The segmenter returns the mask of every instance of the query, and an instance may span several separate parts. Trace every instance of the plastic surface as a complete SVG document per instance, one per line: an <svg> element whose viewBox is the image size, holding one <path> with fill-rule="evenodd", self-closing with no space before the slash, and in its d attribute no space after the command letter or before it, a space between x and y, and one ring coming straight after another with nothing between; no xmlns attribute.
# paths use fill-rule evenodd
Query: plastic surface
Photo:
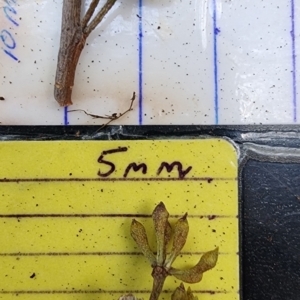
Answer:
<svg viewBox="0 0 300 300"><path fill-rule="evenodd" d="M147 299L152 286L151 267L136 247L130 235L131 219L135 218L145 224L152 249L156 249L151 212L160 201L164 202L170 214L171 224L187 211L190 228L188 240L173 267L186 268L196 264L203 253L219 246L220 252L218 263L214 269L204 274L202 282L190 286L202 300L239 300L239 256L237 154L235 147L227 140L214 138L195 140L103 141L54 141L50 142L22 141L1 142L0 153L1 166L0 175L1 194L0 213L0 299L48 299L50 294L52 299L117 299L123 294L133 291L135 295ZM170 299L170 294L181 282L168 276L161 299ZM144 163L146 167L136 168Z"/></svg>
<svg viewBox="0 0 300 300"><path fill-rule="evenodd" d="M115 123L119 124L244 124L299 123L298 74L297 70L299 53L298 30L300 2L281 0L274 1L248 0L243 1L229 0L197 0L190 2L178 0L141 0L136 1L118 1L103 23L92 33L80 58L73 95L74 105L69 109L84 109L93 114L104 115L123 111L128 108L133 90L138 94L134 110ZM0 21L0 94L5 100L0 102L0 124L46 124L103 124L102 120L92 118L81 112L70 113L58 106L53 97L53 88L59 42L62 1L1 0Z"/></svg>
<svg viewBox="0 0 300 300"><path fill-rule="evenodd" d="M87 127L42 127L36 126L32 127L0 127L0 135L1 141L31 140L27 145L34 145L39 147L25 147L26 142L1 143L1 160L5 171L14 170L18 171L15 177L16 181L1 180L1 188L3 200L1 206L3 211L9 211L15 212L20 208L42 213L44 209L61 209L67 200L63 195L67 189L54 189L50 190L39 188L34 179L30 182L18 181L16 177L20 175L24 179L31 174L52 176L56 174L66 176L68 179L81 174L96 177L94 172L98 171L100 165L96 162L101 149L90 152L83 145L82 141L93 140L90 145L95 144L101 145L103 140L117 140L116 145L134 141L136 145L143 140L149 140L147 150L151 149L151 155L155 154L154 148L149 148L153 140L179 139L189 140L185 143L192 149L190 142L197 144L200 138L231 139L230 148L209 148L211 154L203 156L198 154L208 148L200 146L196 154L197 167L199 162L203 168L212 158L212 154L220 158L213 161L219 166L225 166L227 159L219 161L221 157L225 156L233 161L231 145L235 145L239 160L238 171L239 195L239 228L240 288L239 293L241 299L254 300L268 299L279 300L285 299L294 300L299 300L299 283L300 279L299 268L299 254L300 250L299 229L299 221L300 207L299 203L300 130L298 126L158 126L117 126L107 127L99 132L99 126ZM27 250L32 250L34 246L46 248L47 244L53 246L61 237L61 244L70 248L72 241L77 240L74 249L90 246L95 237L99 238L99 233L93 231L94 236L88 235L88 231L79 232L73 225L70 235L66 234L61 218L57 218L53 221L49 216L44 223L32 230L34 220L13 216L11 219L3 217L1 224L7 228L8 233L13 232L14 227L23 231L26 236L36 236L36 244L32 244L31 240L26 241L16 232L18 238L14 241L8 236L9 245L1 244L7 247L19 243L28 246ZM50 271L57 274L62 278L64 258L72 262L67 268L72 268L75 260L79 267L82 265L81 257L67 255L63 257L46 255L32 256L21 256L18 254L10 256L2 256L1 261L8 257L6 267L7 273L2 272L1 282L8 284L9 280L8 275L16 276L18 281L13 281L14 285L30 284L31 288L36 283L40 283L41 276L45 280L40 287L44 287L53 279L44 277L47 270L42 269L42 263L47 263L57 259L61 265L51 265ZM72 286L68 291L62 290L58 294L45 289L43 293L25 290L18 291L18 295L5 289L0 295L1 299L13 298L32 299L41 297L45 299L93 299L100 294L97 290L87 293L82 293L77 290L71 290ZM71 212L84 204L77 202L78 196L91 199L94 193L91 189L89 195L81 192L85 189L78 185L79 193L75 189L74 196L71 200L74 205L70 207L63 207ZM200 289L198 293L200 299L231 299L239 294L213 293L207 290L204 294ZM54 150L49 155L45 155L55 143L58 150L64 143L60 140L77 140L73 143L71 156L65 151L61 151L59 156ZM215 224L216 236L220 227L226 224L214 217L210 216L211 221L204 217L200 220L202 233L209 233L205 225ZM89 258L90 265L82 269L80 281L86 283L85 279L90 277L89 273L97 262L96 252L95 256ZM201 203L201 197L206 195L199 189L197 193L197 209L209 209L209 202ZM190 255L183 255L178 262L184 264L194 257L196 262L200 253ZM42 189L41 195L47 199L38 203L36 198L31 198L32 191L36 191ZM31 263L23 273L19 274L8 267L13 266L14 268L26 265L26 260ZM75 268L71 279L65 278L61 281L62 287L68 281L75 280L78 273L79 268ZM142 193L143 197L159 194L162 190L157 188L152 190L148 189L148 193ZM184 197L194 192L190 183L186 181ZM168 202L170 212L182 213L178 207L174 207L169 197ZM203 181L203 186L209 187L211 192L216 188L211 185L220 183L216 180L208 184L208 181ZM228 202L220 201L220 206L214 205L213 209L219 209L226 204L226 210L230 208ZM67 182L54 182L47 182L51 187L56 185L67 186ZM143 258L135 255L128 258L128 264ZM222 282L215 278L218 287L223 287L227 280L224 276ZM55 140L50 148L48 143L40 142L36 143L35 140ZM60 154L64 157L62 163L47 164L47 161L59 161ZM86 225L91 229L93 225L85 218L83 223L77 225ZM204 173L210 176L217 170L208 168ZM50 205L56 198L64 200L55 206ZM94 209L99 204L97 198L91 200ZM85 160L80 169L82 159L91 155L93 161ZM176 158L177 148L170 153L170 158ZM178 198L182 191L178 192L174 188L171 192ZM145 223L151 227L151 222L149 218L141 219ZM37 235L47 228L47 235L37 237ZM135 153L135 159L144 157L146 150L140 155ZM79 182L75 181L68 188L69 192ZM76 171L73 176L67 171L76 167ZM227 234L221 246L228 245ZM10 198L10 206L5 205L11 194L16 198ZM70 156L78 158L69 165ZM208 273L204 275L218 274L220 270L214 269L212 274ZM42 153L37 154L33 149L44 149ZM178 176L176 168L169 176ZM120 196L125 197L132 191L128 190ZM93 186L95 182L83 183L89 187ZM13 165L6 157L14 157ZM120 237L124 237L125 229L120 231ZM107 260L108 264L114 259L111 255ZM106 244L100 242L96 238L97 246ZM15 188L6 193L9 185ZM105 189L100 194L105 193L109 198L109 193ZM18 279L25 275L23 284ZM23 189L30 185L36 189ZM191 203L187 202L183 207L190 207ZM208 281L203 281L199 286L206 285ZM55 226L60 226L56 236ZM117 173L122 176L124 174L121 169ZM182 182L176 181L176 189ZM105 187L106 182L99 182L100 185ZM88 174L89 166L94 170ZM117 211L121 208L116 206L113 211ZM227 192L221 196L233 195ZM15 199L25 199L26 201L15 201ZM185 153L182 148L178 147L181 153ZM149 207L149 211L153 210L152 203ZM193 241L189 240L190 244L194 248ZM167 299L169 294L161 295ZM188 157L184 156L186 161L190 162ZM126 159L120 163L126 165ZM132 182L123 182L127 186ZM192 224L196 218L190 218ZM230 272L234 270L227 269L223 271ZM164 148L164 155L169 152ZM39 170L47 173L38 174ZM115 160L119 154L115 154L114 159ZM209 288L214 282L209 282ZM146 293L141 293L144 299ZM187 178L193 173L186 174ZM222 190L217 189L213 194ZM59 174L60 170L63 170L63 174ZM117 241L111 238L110 242ZM32 269L37 266L41 269ZM43 163L37 164L41 159ZM232 172L234 164L230 167ZM134 174L131 170L129 176ZM233 262L229 261L231 268ZM65 221L69 225L73 223ZM74 234L78 234L75 240ZM119 274L115 274L112 280ZM35 206L40 203L44 205ZM168 144L168 140L163 142Z"/></svg>

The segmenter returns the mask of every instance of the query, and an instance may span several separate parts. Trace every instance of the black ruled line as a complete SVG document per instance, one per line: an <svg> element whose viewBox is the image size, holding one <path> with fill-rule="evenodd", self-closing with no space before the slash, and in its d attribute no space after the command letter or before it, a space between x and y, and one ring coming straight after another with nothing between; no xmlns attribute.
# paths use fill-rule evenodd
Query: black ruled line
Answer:
<svg viewBox="0 0 300 300"><path fill-rule="evenodd" d="M31 252L33 253L27 252L8 252L4 253L0 253L0 258L1 256L10 257L16 257L23 256L27 257L38 256L142 256L144 255L140 252ZM202 255L207 252L203 251L198 251L200 252L182 252L179 254L184 255ZM230 255L234 253L224 252L219 252L219 255ZM235 253L233 254L239 255L239 253ZM155 251L154 254L156 254Z"/></svg>
<svg viewBox="0 0 300 300"><path fill-rule="evenodd" d="M214 181L235 181L238 179L236 178L223 178L215 177L217 178L209 177L194 177L190 178L4 178L0 179L0 183L11 183L34 182L86 182L109 181L115 182L121 181L206 181L210 183Z"/></svg>
<svg viewBox="0 0 300 300"><path fill-rule="evenodd" d="M152 218L152 215L148 214L0 214L0 218ZM238 216L234 215L235 216L225 215L188 215L189 218L197 218L201 219L206 218L209 220L211 220L219 218L238 218ZM170 215L170 218L178 218L182 217L182 215Z"/></svg>
<svg viewBox="0 0 300 300"><path fill-rule="evenodd" d="M10 290L12 291L6 290L0 290L0 294L121 294L119 295L131 293L134 294L149 294L152 292L149 290L104 290L98 289L100 290L38 290ZM194 290L193 288L193 293L206 294L230 294L235 293L239 294L239 291L234 292L223 290L224 291L216 290ZM164 290L163 293L173 293L173 291L169 290Z"/></svg>

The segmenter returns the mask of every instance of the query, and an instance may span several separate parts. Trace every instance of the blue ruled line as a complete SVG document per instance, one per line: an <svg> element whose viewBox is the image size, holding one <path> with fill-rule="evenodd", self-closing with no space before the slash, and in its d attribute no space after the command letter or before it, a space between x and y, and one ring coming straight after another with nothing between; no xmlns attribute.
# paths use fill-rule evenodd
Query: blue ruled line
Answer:
<svg viewBox="0 0 300 300"><path fill-rule="evenodd" d="M139 51L139 56L138 54L139 60L139 125L142 125L143 121L143 82L142 57L143 59L142 55L143 45L142 46L143 39L142 14L142 10L143 0L139 0Z"/></svg>
<svg viewBox="0 0 300 300"><path fill-rule="evenodd" d="M217 36L220 31L217 27L216 4L216 0L213 0L213 34L214 38L213 41L214 61L214 102L215 120L215 124L219 124L219 106L218 87L218 59L217 53Z"/></svg>
<svg viewBox="0 0 300 300"><path fill-rule="evenodd" d="M293 91L293 121L296 122L297 122L297 95L296 76L296 63L295 44L295 17L294 4L294 0L291 0L291 29L292 47L292 71Z"/></svg>
<svg viewBox="0 0 300 300"><path fill-rule="evenodd" d="M69 125L68 118L68 107L66 107L68 106L64 107L64 124L65 126Z"/></svg>

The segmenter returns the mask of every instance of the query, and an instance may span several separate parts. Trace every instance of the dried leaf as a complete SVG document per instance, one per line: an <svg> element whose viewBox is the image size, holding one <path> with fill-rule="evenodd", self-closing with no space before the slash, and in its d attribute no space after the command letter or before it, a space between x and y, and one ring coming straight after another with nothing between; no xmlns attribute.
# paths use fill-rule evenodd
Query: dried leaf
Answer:
<svg viewBox="0 0 300 300"><path fill-rule="evenodd" d="M184 286L182 282L179 287L177 287L175 291L173 293L171 297L171 300L198 300L198 298L193 295L191 290L189 286L187 291L186 291Z"/></svg>
<svg viewBox="0 0 300 300"><path fill-rule="evenodd" d="M187 300L198 300L198 297L197 297L193 295L190 287L188 287L187 292Z"/></svg>
<svg viewBox="0 0 300 300"><path fill-rule="evenodd" d="M205 272L215 267L216 264L218 259L219 250L218 246L217 248L211 251L204 253L200 260L198 264L202 272Z"/></svg>
<svg viewBox="0 0 300 300"><path fill-rule="evenodd" d="M151 250L149 245L147 236L146 231L143 225L139 222L134 219L133 218L131 225L131 235L139 247L146 258L148 259L152 266L156 265L156 258L152 251Z"/></svg>
<svg viewBox="0 0 300 300"><path fill-rule="evenodd" d="M177 257L184 246L185 245L189 230L189 225L187 219L187 212L183 217L178 220L175 225L174 231L173 246L170 254L168 258L167 259L165 266L168 270L169 269L176 258Z"/></svg>
<svg viewBox="0 0 300 300"><path fill-rule="evenodd" d="M218 248L215 248L217 249L205 253L201 258L197 264L193 267L189 269L183 270L172 268L169 270L169 274L174 276L178 279L183 281L187 283L193 283L200 282L203 276L203 273L211 269L216 265L218 257Z"/></svg>
<svg viewBox="0 0 300 300"><path fill-rule="evenodd" d="M191 283L196 283L201 281L203 276L203 273L198 271L195 267L194 268L185 270L183 270L172 268L169 270L169 274L172 275L178 279L184 281L182 282Z"/></svg>
<svg viewBox="0 0 300 300"><path fill-rule="evenodd" d="M165 260L166 256L166 246L165 242L166 238L166 234L168 225L168 220L169 214L164 205L162 201L156 207L153 212L152 217L153 219L156 236L157 244L157 259L156 261L158 266L162 266Z"/></svg>
<svg viewBox="0 0 300 300"><path fill-rule="evenodd" d="M198 263L192 268L184 270L175 269L175 268L170 267L184 246L186 242L189 230L189 225L187 219L187 213L175 223L172 250L166 261L166 248L172 236L172 228L168 220L169 214L162 202L160 202L153 211L152 216L155 229L157 244L157 256L154 255L149 246L145 228L142 224L135 220L132 221L131 230L131 235L141 249L143 253L149 260L153 268L152 272L153 282L153 286L151 291L150 300L158 300L160 294L163 288L164 282L168 275L173 275L178 279L188 283L195 283L201 281L204 272L207 271L215 266L218 258L218 248L212 251L203 254ZM190 287L186 292L183 283L173 292L171 299L174 300L198 300L198 298L193 295ZM121 300L138 300L134 298L122 298Z"/></svg>
<svg viewBox="0 0 300 300"><path fill-rule="evenodd" d="M127 294L122 296L118 299L121 300L141 300L141 299L136 297L132 294Z"/></svg>
<svg viewBox="0 0 300 300"><path fill-rule="evenodd" d="M177 287L171 296L171 300L185 300L186 298L186 293L185 288L182 282L179 287Z"/></svg>
<svg viewBox="0 0 300 300"><path fill-rule="evenodd" d="M172 228L168 220L167 222L165 234L165 244L166 248L169 243L172 237Z"/></svg>

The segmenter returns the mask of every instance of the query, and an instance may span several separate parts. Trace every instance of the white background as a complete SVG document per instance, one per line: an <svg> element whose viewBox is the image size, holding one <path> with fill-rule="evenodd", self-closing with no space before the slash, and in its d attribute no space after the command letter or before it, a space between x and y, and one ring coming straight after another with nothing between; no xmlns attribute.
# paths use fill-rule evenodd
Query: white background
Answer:
<svg viewBox="0 0 300 300"><path fill-rule="evenodd" d="M93 114L104 115L123 111L128 108L133 91L137 93L134 110L113 124L245 124L298 123L300 119L300 99L297 93L300 89L299 74L299 29L300 1L294 0L142 0L119 0L104 20L89 37L79 61L73 93L73 105L67 109L84 109ZM25 125L83 124L102 124L103 120L90 118L81 112L68 113L56 103L53 97L53 90L60 34L62 0L0 0L0 95L6 99L0 102L0 121L2 125ZM10 51L19 60L14 60L4 52L10 42L6 35L8 30L16 45ZM5 10L8 5L17 13ZM139 66L139 54L143 62ZM142 81L138 80L141 73Z"/></svg>

